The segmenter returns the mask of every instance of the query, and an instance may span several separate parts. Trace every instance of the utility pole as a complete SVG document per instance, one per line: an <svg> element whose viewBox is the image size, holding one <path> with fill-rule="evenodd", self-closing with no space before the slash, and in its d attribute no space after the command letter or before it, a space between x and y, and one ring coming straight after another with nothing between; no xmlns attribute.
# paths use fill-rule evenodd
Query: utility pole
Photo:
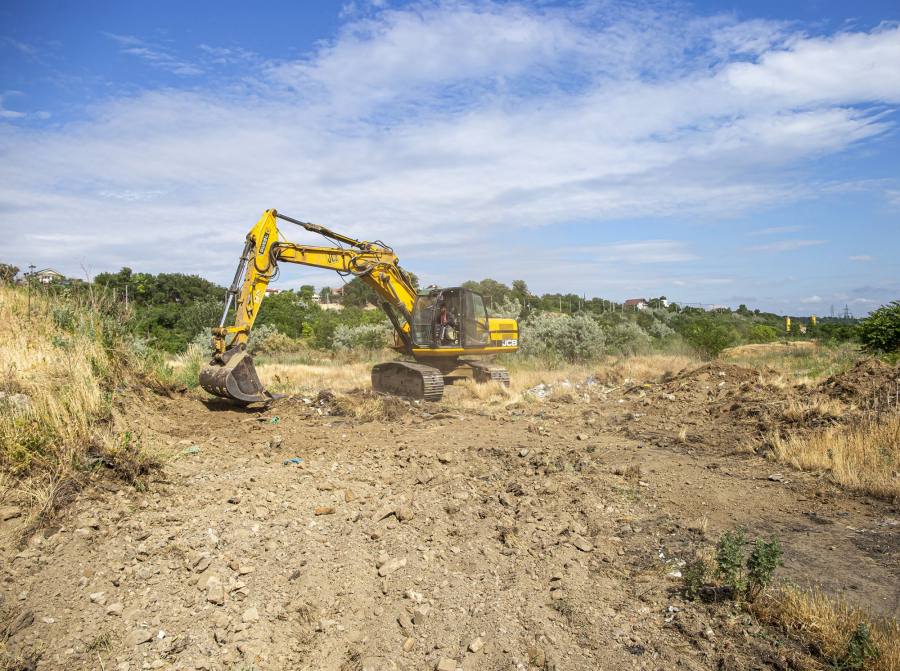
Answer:
<svg viewBox="0 0 900 671"><path fill-rule="evenodd" d="M834 306L835 305L831 304L830 309L830 314L831 318L834 318L835 315Z"/></svg>
<svg viewBox="0 0 900 671"><path fill-rule="evenodd" d="M28 268L32 271L29 275L28 284L28 318L30 322L31 316L31 301L32 287L35 265L31 264Z"/></svg>

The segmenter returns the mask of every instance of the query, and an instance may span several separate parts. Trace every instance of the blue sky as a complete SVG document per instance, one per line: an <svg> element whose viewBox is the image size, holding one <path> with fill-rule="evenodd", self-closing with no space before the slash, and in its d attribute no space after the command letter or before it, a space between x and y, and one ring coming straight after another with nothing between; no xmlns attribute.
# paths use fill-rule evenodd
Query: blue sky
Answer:
<svg viewBox="0 0 900 671"><path fill-rule="evenodd" d="M70 275L129 267L142 271L198 273L222 283L229 281L245 234L267 207L362 238L385 240L424 282L448 285L471 279L525 280L535 293L569 291L618 300L661 295L684 302L756 307L781 313L822 315L847 304L857 316L900 296L900 142L896 133L900 100L900 8L897 3L779 2L397 2L213 3L31 2L8 0L0 12L0 262L53 267ZM337 285L338 277L304 268L284 268L282 287ZM286 229L291 240L318 244L317 238Z"/></svg>

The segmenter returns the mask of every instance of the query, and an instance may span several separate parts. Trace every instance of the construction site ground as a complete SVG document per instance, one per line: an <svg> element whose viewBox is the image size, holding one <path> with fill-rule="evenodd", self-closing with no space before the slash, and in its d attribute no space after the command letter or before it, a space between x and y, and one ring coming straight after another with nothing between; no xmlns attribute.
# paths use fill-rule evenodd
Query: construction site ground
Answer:
<svg viewBox="0 0 900 671"><path fill-rule="evenodd" d="M762 457L762 436L790 400L861 393L883 370L854 370L812 389L761 386L759 371L712 363L656 384L582 382L545 400L460 410L453 402L466 388L448 387L443 403L427 405L360 392L339 400L328 394L280 399L266 408L246 408L184 392L168 398L126 391L114 420L115 432L174 455L142 492L104 475L102 467L54 525L23 536L25 520L13 505L3 509L2 604L10 619L7 650L35 661L35 669L332 669L346 671L402 669L793 669L804 645L756 622L727 603L693 603L684 599L680 570L723 531L743 525L751 537L777 533L785 552L781 575L886 614L900 613L900 515L894 505L838 490L823 477L790 470ZM345 411L354 402L376 404L381 417L361 422Z"/></svg>

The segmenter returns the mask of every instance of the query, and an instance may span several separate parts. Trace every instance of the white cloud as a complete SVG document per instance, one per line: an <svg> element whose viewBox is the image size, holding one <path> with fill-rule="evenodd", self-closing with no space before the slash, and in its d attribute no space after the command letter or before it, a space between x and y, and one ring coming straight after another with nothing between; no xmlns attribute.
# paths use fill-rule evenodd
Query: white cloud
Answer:
<svg viewBox="0 0 900 671"><path fill-rule="evenodd" d="M867 255L858 255L854 256L847 256L848 260L854 261L867 262L875 261L877 258Z"/></svg>
<svg viewBox="0 0 900 671"><path fill-rule="evenodd" d="M805 227L798 225L791 225L793 226L772 227L755 231L747 232L746 235L751 236L768 235L792 232L797 232L803 229Z"/></svg>
<svg viewBox="0 0 900 671"><path fill-rule="evenodd" d="M186 76L203 74L204 70L194 64L178 59L172 55L164 48L158 45L147 43L137 37L103 32L105 36L117 42L124 47L128 47L120 50L121 53L137 57L157 68L170 71L176 74Z"/></svg>
<svg viewBox="0 0 900 671"><path fill-rule="evenodd" d="M813 240L796 239L745 247L740 251L755 253L776 253L790 251L794 251L808 247L817 245L826 244L829 240Z"/></svg>
<svg viewBox="0 0 900 671"><path fill-rule="evenodd" d="M812 296L800 298L800 302L806 304L815 303L819 303L823 302L823 299L817 295L812 295Z"/></svg>
<svg viewBox="0 0 900 671"><path fill-rule="evenodd" d="M693 17L626 6L549 7L485 2L433 2L401 10L370 8L306 58L261 64L249 51L205 45L200 50L215 62L248 64L252 71L220 87L149 91L99 104L86 121L34 131L11 126L0 137L0 199L10 211L28 213L33 226L51 233L72 226L90 232L84 239L27 248L38 261L91 256L99 267L127 264L152 270L181 270L198 263L224 280L239 242L266 206L367 239L381 238L398 248L401 257L436 274L458 270L442 259L466 258L466 272L487 275L518 230L546 226L610 227L605 239L627 237L631 241L581 247L578 263L565 264L566 273L584 273L591 262L690 263L699 257L683 242L614 235L638 217L680 215L719 219L816 196L822 188L788 170L812 157L837 153L892 129L880 106L900 101L900 81L895 72L900 35L898 27L809 39L778 22ZM107 34L124 52L152 66L191 76L206 68L177 57L173 50L126 35ZM745 252L776 253L822 244L827 240L788 240L744 248ZM204 258L193 245L172 242L204 239ZM786 226L757 233L790 232Z"/></svg>
<svg viewBox="0 0 900 671"><path fill-rule="evenodd" d="M0 40L0 46L7 46L15 49L27 56L35 56L38 54L38 50L32 46L9 37L2 37Z"/></svg>

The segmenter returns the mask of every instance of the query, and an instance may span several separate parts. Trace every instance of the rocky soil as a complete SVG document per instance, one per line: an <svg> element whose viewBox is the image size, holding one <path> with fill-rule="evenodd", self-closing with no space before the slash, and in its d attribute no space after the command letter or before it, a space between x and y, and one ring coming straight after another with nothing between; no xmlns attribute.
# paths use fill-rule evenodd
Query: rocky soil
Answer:
<svg viewBox="0 0 900 671"><path fill-rule="evenodd" d="M1 509L4 564L0 586L10 653L23 659L21 669L339 669L343 671L394 669L787 669L804 648L723 605L686 602L679 577L684 562L712 545L720 532L743 524L751 535L779 534L786 556L781 574L888 614L900 612L900 512L892 505L843 493L813 475L784 471L757 455L762 433L781 421L778 409L806 391L760 387L758 372L715 363L653 385L576 386L562 399L461 412L452 405L461 388L448 388L444 404L423 406L391 398L382 421L357 422L342 415L331 397L283 399L266 408L246 409L189 395L124 404L116 429L174 456L144 492L98 474L53 527L23 536L24 518L13 504ZM846 393L851 374L814 393Z"/></svg>

